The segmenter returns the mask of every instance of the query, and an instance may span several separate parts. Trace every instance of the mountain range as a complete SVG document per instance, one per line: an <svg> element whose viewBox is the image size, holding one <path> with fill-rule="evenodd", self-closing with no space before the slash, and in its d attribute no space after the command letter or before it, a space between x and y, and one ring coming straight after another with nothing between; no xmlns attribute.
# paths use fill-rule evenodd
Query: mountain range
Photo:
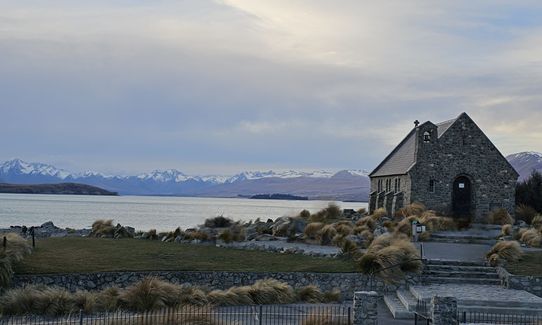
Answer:
<svg viewBox="0 0 542 325"><path fill-rule="evenodd" d="M249 196L260 194L272 194L277 193L308 197L312 199L351 201L366 201L369 193L369 183L368 172L364 170L343 170L338 172L320 171L307 172L299 171L247 171L232 176L214 175L197 176L185 174L175 169L159 170L132 176L107 175L91 171L80 173L72 173L44 163L29 163L16 158L5 162L0 165L0 183L26 184L71 183L79 183L95 186L124 195L170 195L181 196L226 197ZM519 181L526 179L534 169L542 172L542 153L534 152L522 152L506 157L520 175Z"/></svg>
<svg viewBox="0 0 542 325"><path fill-rule="evenodd" d="M185 174L175 169L159 170L132 176L108 175L92 171L81 173L74 173L43 163L29 163L16 158L5 162L0 165L0 183L24 184L79 183L95 186L124 195L165 195L215 197L226 197L249 196L260 194L272 194L277 193L308 197L312 199L338 200L345 201L365 201L368 195L369 185L368 172L361 170L345 170L337 172L321 171L306 172L302 171L247 171L232 176L214 175L195 176Z"/></svg>

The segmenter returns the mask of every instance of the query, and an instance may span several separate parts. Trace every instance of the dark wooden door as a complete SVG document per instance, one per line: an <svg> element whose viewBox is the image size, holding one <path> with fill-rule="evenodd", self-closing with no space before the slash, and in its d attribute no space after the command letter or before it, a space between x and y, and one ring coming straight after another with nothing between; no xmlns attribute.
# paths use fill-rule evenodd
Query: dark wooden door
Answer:
<svg viewBox="0 0 542 325"><path fill-rule="evenodd" d="M454 181L453 188L453 212L456 217L471 217L472 199L472 187L469 178L464 176L460 176Z"/></svg>

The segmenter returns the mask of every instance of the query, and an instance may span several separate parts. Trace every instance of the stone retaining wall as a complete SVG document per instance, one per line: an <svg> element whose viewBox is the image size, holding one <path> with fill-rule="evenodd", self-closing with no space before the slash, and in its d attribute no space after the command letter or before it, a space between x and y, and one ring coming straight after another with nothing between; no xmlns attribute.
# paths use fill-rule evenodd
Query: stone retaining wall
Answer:
<svg viewBox="0 0 542 325"><path fill-rule="evenodd" d="M13 280L13 286L20 287L29 284L42 284L66 288L71 291L79 290L100 290L108 287L115 286L123 288L148 276L155 276L173 283L184 283L206 287L210 289L226 289L233 286L251 285L259 279L272 278L288 283L295 288L314 283L326 292L334 288L339 288L344 299L351 299L354 291L376 290L381 293L397 290L398 286L392 285L386 285L381 281L375 279L373 287L368 276L358 273L317 273L283 272L272 273L260 272L198 272L176 271L160 271L158 272L115 272L60 274L26 275L16 275ZM408 278L406 282L413 284L418 282L418 277L413 276Z"/></svg>
<svg viewBox="0 0 542 325"><path fill-rule="evenodd" d="M497 267L497 272L501 280L502 284L505 288L512 289L524 290L540 297L542 297L542 277L538 276L524 276L514 275L510 273L502 267Z"/></svg>

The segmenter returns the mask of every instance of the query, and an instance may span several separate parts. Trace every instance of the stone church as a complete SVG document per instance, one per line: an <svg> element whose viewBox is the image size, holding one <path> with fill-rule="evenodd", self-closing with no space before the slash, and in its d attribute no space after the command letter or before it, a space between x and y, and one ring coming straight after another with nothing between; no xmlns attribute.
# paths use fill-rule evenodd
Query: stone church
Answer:
<svg viewBox="0 0 542 325"><path fill-rule="evenodd" d="M370 175L371 187L369 208L371 212L378 208L384 207L390 214L406 205L415 202L421 202L429 209L435 210L445 215L466 218L478 222L483 221L489 212L497 208L505 208L514 216L515 204L515 187L519 175L484 133L466 113L462 113L458 118L436 124L429 121L422 124L416 121L415 126L406 137L376 168Z"/></svg>

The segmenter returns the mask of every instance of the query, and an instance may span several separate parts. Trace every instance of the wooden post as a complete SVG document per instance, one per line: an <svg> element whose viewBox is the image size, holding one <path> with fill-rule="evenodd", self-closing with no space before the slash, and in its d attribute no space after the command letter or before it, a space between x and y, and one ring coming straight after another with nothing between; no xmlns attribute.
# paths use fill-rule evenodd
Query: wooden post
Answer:
<svg viewBox="0 0 542 325"><path fill-rule="evenodd" d="M7 248L7 238L5 235L3 238L3 250L5 251Z"/></svg>

